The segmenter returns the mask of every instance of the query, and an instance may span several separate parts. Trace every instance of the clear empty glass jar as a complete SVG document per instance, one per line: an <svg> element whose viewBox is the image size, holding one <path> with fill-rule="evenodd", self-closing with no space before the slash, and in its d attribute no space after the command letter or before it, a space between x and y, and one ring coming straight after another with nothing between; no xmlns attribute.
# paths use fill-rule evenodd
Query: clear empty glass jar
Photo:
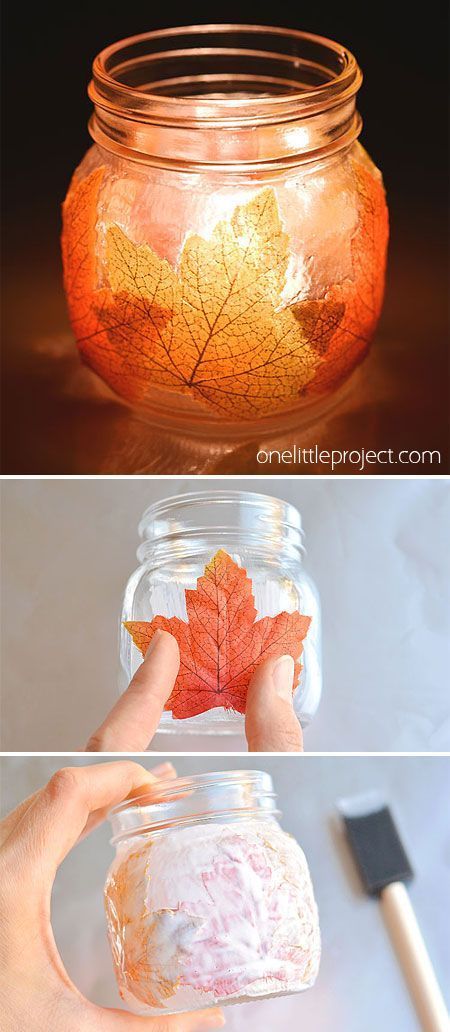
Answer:
<svg viewBox="0 0 450 1032"><path fill-rule="evenodd" d="M127 1006L139 1015L168 1014L301 991L313 985L320 961L320 936L317 911L306 859L298 843L280 828L272 782L269 774L256 771L232 771L157 782L148 796L126 801L109 814L117 852L106 879L105 898L108 931L120 993Z"/></svg>
<svg viewBox="0 0 450 1032"><path fill-rule="evenodd" d="M298 653L302 666L294 694L294 707L303 726L309 723L317 709L321 692L321 650L320 608L316 588L304 570L302 562L304 549L300 514L294 506L277 498L245 491L213 490L175 496L151 505L143 515L139 528L142 541L137 553L140 565L130 578L125 591L121 629L121 688L125 689L143 657L125 624L148 624L157 616L169 619L162 627L179 636L170 619L177 618L185 625L190 619L186 591L196 590L199 579L218 552L225 552L232 567L254 600L254 622L284 614L301 614L311 621ZM213 707L186 717L175 717L171 709L163 714L159 730L218 734L244 732L244 716L233 707L220 706L218 696ZM239 615L227 640L238 643L238 652L244 654L242 639L243 618ZM282 638L275 654L290 652ZM226 644L216 659L219 666Z"/></svg>
<svg viewBox="0 0 450 1032"><path fill-rule="evenodd" d="M256 26L203 26L158 31L115 43L96 57L89 93L95 107L89 129L95 142L75 172L64 206L63 252L66 288L73 329L83 359L121 396L159 426L221 440L298 427L317 417L366 354L382 305L387 237L387 211L381 175L357 140L362 124L354 106L362 75L354 58L342 45L310 34Z"/></svg>

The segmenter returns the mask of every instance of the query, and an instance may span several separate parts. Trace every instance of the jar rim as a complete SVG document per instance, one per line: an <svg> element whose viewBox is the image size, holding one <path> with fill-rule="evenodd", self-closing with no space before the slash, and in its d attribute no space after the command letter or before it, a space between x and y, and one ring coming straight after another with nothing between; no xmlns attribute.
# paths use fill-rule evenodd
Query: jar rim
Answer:
<svg viewBox="0 0 450 1032"><path fill-rule="evenodd" d="M164 498L151 504L144 512L137 528L141 542L136 552L140 563L169 556L175 546L180 556L181 543L185 542L186 554L193 555L204 551L203 537L214 533L222 548L226 537L230 551L231 540L239 540L244 534L248 547L272 549L281 546L294 550L297 557L305 552L301 515L295 505L282 499L256 492L224 489L189 492Z"/></svg>
<svg viewBox="0 0 450 1032"><path fill-rule="evenodd" d="M156 779L149 788L148 792L143 792L132 795L110 809L107 814L108 819L130 808L143 806L148 803L157 804L173 797L174 791L186 789L186 794L198 788L204 788L213 787L219 783L231 784L239 782L244 778L251 783L255 784L262 779L269 785L274 795L271 775L264 771L258 770L237 769L230 771L213 771L204 773L160 779Z"/></svg>
<svg viewBox="0 0 450 1032"><path fill-rule="evenodd" d="M122 113L141 122L168 124L181 126L189 123L200 126L213 120L223 125L244 126L253 120L275 122L326 111L354 95L361 85L362 74L354 55L343 45L320 35L282 27L251 24L225 23L212 23L159 29L125 38L106 47L95 57L92 68L93 76L88 92L95 105L103 109ZM124 74L124 67L132 62L119 62L120 55L133 48L140 49L145 45L167 40L180 34L192 35L197 34L206 39L208 34L234 34L256 38L258 34L266 33L278 40L290 41L293 47L303 45L320 47L336 62L337 68L333 71L317 64L324 74L324 81L307 88L298 88L264 97L258 96L173 95L169 93L145 92L119 80L118 73ZM297 73L301 59L295 52L279 54L269 50L261 52L247 48L230 48L229 53L280 57ZM178 59L200 51L192 47L175 50L156 51L144 56L148 64L169 54ZM219 53L221 48L205 48L205 53ZM144 60L141 55L135 58L135 64ZM303 60L305 66L314 62Z"/></svg>
<svg viewBox="0 0 450 1032"><path fill-rule="evenodd" d="M301 515L299 511L293 503L261 492L245 491L233 489L211 489L213 490L196 491L176 494L152 503L145 509L139 524L139 534L143 538L147 523L169 513L180 504L187 509L196 505L212 503L217 504L242 502L255 507L265 505L269 508L281 506L285 509L286 518L282 521L287 527L291 527L303 535Z"/></svg>
<svg viewBox="0 0 450 1032"><path fill-rule="evenodd" d="M276 797L271 776L266 771L250 770L235 770L211 772L182 777L159 779L145 789L113 807L107 814L113 830L111 845L144 835L188 827L194 824L205 825L211 823L237 821L256 818L261 820L278 817L280 813L276 806Z"/></svg>

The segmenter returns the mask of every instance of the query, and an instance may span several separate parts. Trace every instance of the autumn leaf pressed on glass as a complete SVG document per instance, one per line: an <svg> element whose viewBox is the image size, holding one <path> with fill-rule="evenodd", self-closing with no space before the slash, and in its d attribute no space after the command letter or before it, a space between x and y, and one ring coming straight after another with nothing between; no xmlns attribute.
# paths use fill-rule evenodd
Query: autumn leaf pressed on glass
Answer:
<svg viewBox="0 0 450 1032"><path fill-rule="evenodd" d="M96 289L96 252L97 240L96 233L98 193L103 179L103 169L97 169L89 176L78 183L69 191L64 206L64 215L65 229L62 236L62 251L66 290L74 332L77 339L87 338L98 329L98 321L93 302Z"/></svg>
<svg viewBox="0 0 450 1032"><path fill-rule="evenodd" d="M98 260L95 256L97 216L104 169L98 169L71 187L64 208L63 258L71 318L82 356L116 391L134 403L143 404L155 386L190 397L224 418L249 419L293 407L301 396L327 391L343 379L363 356L378 317L383 291L387 222L383 186L362 163L353 161L360 217L351 243L353 277L330 287L323 297L307 299L287 306L281 302L290 257L289 238L283 230L274 188L260 189L248 203L236 207L231 217L218 222L207 240L195 234L186 236L177 271L148 244L135 244L118 224L106 224L97 238Z"/></svg>
<svg viewBox="0 0 450 1032"><path fill-rule="evenodd" d="M325 319L335 321L335 331L324 336L321 330L317 335L319 348L324 358L306 389L307 394L322 393L339 385L366 354L380 314L383 300L387 242L388 236L388 214L381 177L377 178L361 163L354 161L353 168L357 190L359 214L358 227L351 240L352 277L330 288L323 299L327 305ZM305 301L295 306L295 314L302 324L314 317L313 303ZM317 318L324 319L323 308L319 308ZM311 331L309 339L314 347L314 335Z"/></svg>
<svg viewBox="0 0 450 1032"><path fill-rule="evenodd" d="M64 203L64 228L62 236L62 250L65 286L72 325L81 353L89 365L118 393L122 393L122 384L128 375L128 356L112 349L110 341L99 320L98 312L111 296L108 288L97 289L97 235L96 231L98 198L104 175L104 168L99 168L79 182L75 181Z"/></svg>
<svg viewBox="0 0 450 1032"><path fill-rule="evenodd" d="M201 922L180 910L165 909L157 911L149 911L145 903L149 863L149 846L129 854L122 863L118 863L108 876L104 897L109 937L122 998L125 989L137 1000L150 1006L163 1008L167 1000L174 995L179 984L182 971L182 952L191 948L192 940Z"/></svg>
<svg viewBox="0 0 450 1032"><path fill-rule="evenodd" d="M97 307L98 320L116 351L128 355L131 398L142 399L152 383L189 395L228 417L264 413L290 396L295 398L299 385L305 386L314 374L318 357L303 337L298 322L289 310L277 311L289 259L288 239L282 230L274 191L270 188L259 192L248 204L236 208L230 220L219 221L208 241L194 234L187 237L181 256L179 275L147 245L135 246L117 225L106 230L106 255L111 297Z"/></svg>
<svg viewBox="0 0 450 1032"><path fill-rule="evenodd" d="M190 717L216 707L222 707L244 713L249 682L257 665L266 658L290 654L296 662L295 667L294 686L297 682L301 667L299 660L311 619L297 611L290 613L284 612L257 620L251 582L244 569L238 566L225 551L220 550L207 565L194 590L185 590L188 623L176 617L157 616L150 622L126 621L125 626L139 649L144 656L155 630L160 629L168 631L176 637L180 651L180 670L172 693L165 708L178 718Z"/></svg>

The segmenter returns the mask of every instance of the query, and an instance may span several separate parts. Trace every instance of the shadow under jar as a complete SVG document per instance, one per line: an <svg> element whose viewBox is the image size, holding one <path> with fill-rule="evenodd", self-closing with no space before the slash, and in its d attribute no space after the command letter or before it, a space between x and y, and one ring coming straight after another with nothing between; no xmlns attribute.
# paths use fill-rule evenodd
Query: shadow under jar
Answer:
<svg viewBox="0 0 450 1032"><path fill-rule="evenodd" d="M309 424L336 403L345 382L366 353L381 310L388 229L385 196L380 173L357 140L361 123L354 104L362 76L353 55L333 41L290 30L255 26L209 25L156 31L113 44L95 59L89 94L95 106L89 129L95 141L75 173L64 206L63 253L66 289L73 328L83 360L118 394L156 425L221 441Z"/></svg>
<svg viewBox="0 0 450 1032"><path fill-rule="evenodd" d="M105 899L108 932L120 994L128 1007L141 1016L173 1013L303 991L315 983L320 959L320 936L318 918L307 862L299 844L279 827L273 783L268 773L256 771L231 771L156 782L148 796L126 801L109 813L117 853L106 878Z"/></svg>
<svg viewBox="0 0 450 1032"><path fill-rule="evenodd" d="M121 688L125 689L143 657L136 641L144 653L148 643L148 624L159 616L158 625L177 636L182 654L181 674L159 724L160 731L220 734L244 732L245 688L252 666L273 655L292 654L294 659L301 657L294 694L294 707L303 727L311 721L319 703L321 691L321 644L320 607L316 588L302 567L303 539L300 514L292 504L265 495L238 491L207 491L170 497L147 508L138 529L143 540L137 553L141 565L129 579L124 596L121 631ZM291 624L307 623L304 618L311 618L306 634L300 625L300 642L292 649ZM270 618L278 618L277 632L272 643ZM233 607L237 592L243 604L237 612ZM205 582L205 569L213 570L214 576Z"/></svg>

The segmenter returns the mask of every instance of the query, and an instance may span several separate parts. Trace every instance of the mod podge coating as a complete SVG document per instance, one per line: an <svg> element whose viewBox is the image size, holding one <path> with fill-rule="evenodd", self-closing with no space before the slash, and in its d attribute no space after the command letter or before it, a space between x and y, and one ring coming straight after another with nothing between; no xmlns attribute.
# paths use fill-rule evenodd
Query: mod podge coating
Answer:
<svg viewBox="0 0 450 1032"><path fill-rule="evenodd" d="M229 823L197 824L123 842L107 876L105 899L108 928L120 994L129 1008L139 1015L179 1012L211 1005L305 990L316 981L320 956L320 936L317 909L306 859L299 845L272 820L243 819Z"/></svg>

